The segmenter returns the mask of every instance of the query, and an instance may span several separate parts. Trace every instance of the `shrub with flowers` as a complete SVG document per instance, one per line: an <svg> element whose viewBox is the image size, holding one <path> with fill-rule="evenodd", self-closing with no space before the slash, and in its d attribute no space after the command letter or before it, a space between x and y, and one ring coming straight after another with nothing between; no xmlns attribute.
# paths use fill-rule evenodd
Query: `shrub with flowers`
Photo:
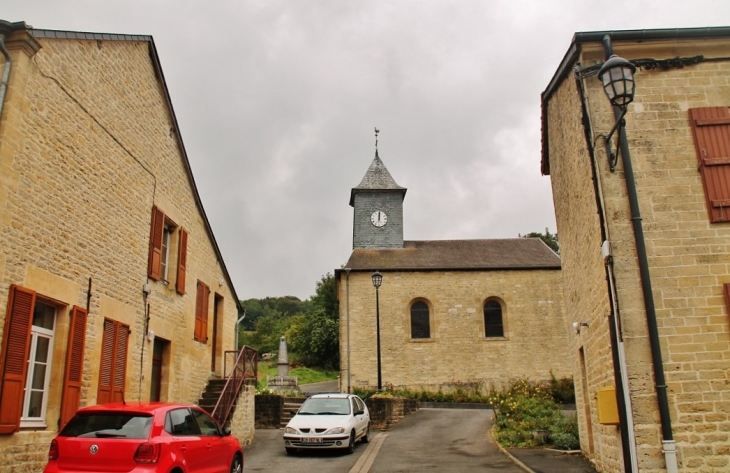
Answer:
<svg viewBox="0 0 730 473"><path fill-rule="evenodd" d="M531 447L549 444L562 449L576 449L579 445L577 423L562 414L559 406L554 400L549 386L538 383L534 383L522 378L511 382L508 388L501 391L493 391L489 396L489 401L495 411L495 438L505 447Z"/></svg>

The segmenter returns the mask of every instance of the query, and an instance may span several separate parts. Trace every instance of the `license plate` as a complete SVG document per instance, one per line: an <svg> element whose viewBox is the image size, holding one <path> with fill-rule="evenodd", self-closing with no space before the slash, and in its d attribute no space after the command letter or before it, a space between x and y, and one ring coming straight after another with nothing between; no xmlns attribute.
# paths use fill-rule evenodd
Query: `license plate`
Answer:
<svg viewBox="0 0 730 473"><path fill-rule="evenodd" d="M322 438L320 437L304 437L301 439L302 443L321 444L322 442Z"/></svg>

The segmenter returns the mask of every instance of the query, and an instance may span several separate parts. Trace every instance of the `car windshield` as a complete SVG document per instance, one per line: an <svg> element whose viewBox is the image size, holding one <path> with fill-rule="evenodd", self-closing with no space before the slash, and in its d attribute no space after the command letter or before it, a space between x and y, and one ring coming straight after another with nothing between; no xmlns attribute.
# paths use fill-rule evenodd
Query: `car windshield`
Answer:
<svg viewBox="0 0 730 473"><path fill-rule="evenodd" d="M59 436L70 437L124 438L143 439L148 438L152 422L152 416L148 414L138 413L96 412L77 413L61 431Z"/></svg>
<svg viewBox="0 0 730 473"><path fill-rule="evenodd" d="M350 412L350 401L346 398L310 398L303 403L298 413L301 415L348 415Z"/></svg>

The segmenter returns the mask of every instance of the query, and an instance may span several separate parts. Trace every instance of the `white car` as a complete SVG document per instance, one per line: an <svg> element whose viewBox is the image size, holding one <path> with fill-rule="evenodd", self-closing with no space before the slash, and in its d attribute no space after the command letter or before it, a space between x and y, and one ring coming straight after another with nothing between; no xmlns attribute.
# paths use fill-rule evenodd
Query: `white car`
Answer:
<svg viewBox="0 0 730 473"><path fill-rule="evenodd" d="M287 454L294 455L301 449L345 449L347 453L352 453L358 440L367 443L369 434L370 420L368 409L362 399L355 395L343 393L332 393L330 394L315 394L307 399L287 425L283 437Z"/></svg>

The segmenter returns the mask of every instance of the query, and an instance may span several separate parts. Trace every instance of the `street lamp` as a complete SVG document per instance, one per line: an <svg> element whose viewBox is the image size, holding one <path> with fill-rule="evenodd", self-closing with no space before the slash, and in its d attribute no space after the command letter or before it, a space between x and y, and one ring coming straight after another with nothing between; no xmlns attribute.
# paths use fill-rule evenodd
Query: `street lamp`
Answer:
<svg viewBox="0 0 730 473"><path fill-rule="evenodd" d="M381 360L380 328L379 317L379 287L381 286L383 277L377 270L371 276L373 285L376 290L376 328L377 350L377 369L378 387L378 391L382 390Z"/></svg>
<svg viewBox="0 0 730 473"><path fill-rule="evenodd" d="M611 149L610 145L612 135L618 130L621 135L620 129L625 125L624 117L627 111L627 106L633 101L634 95L634 80L633 75L636 69L632 63L616 55L611 55L609 59L603 64L598 73L598 77L602 84L605 92L612 105L619 108L621 112L617 119L615 124L611 131L605 139L605 143L606 153L609 158L609 163L610 171L614 172L618 158L619 148L619 143L615 154Z"/></svg>

